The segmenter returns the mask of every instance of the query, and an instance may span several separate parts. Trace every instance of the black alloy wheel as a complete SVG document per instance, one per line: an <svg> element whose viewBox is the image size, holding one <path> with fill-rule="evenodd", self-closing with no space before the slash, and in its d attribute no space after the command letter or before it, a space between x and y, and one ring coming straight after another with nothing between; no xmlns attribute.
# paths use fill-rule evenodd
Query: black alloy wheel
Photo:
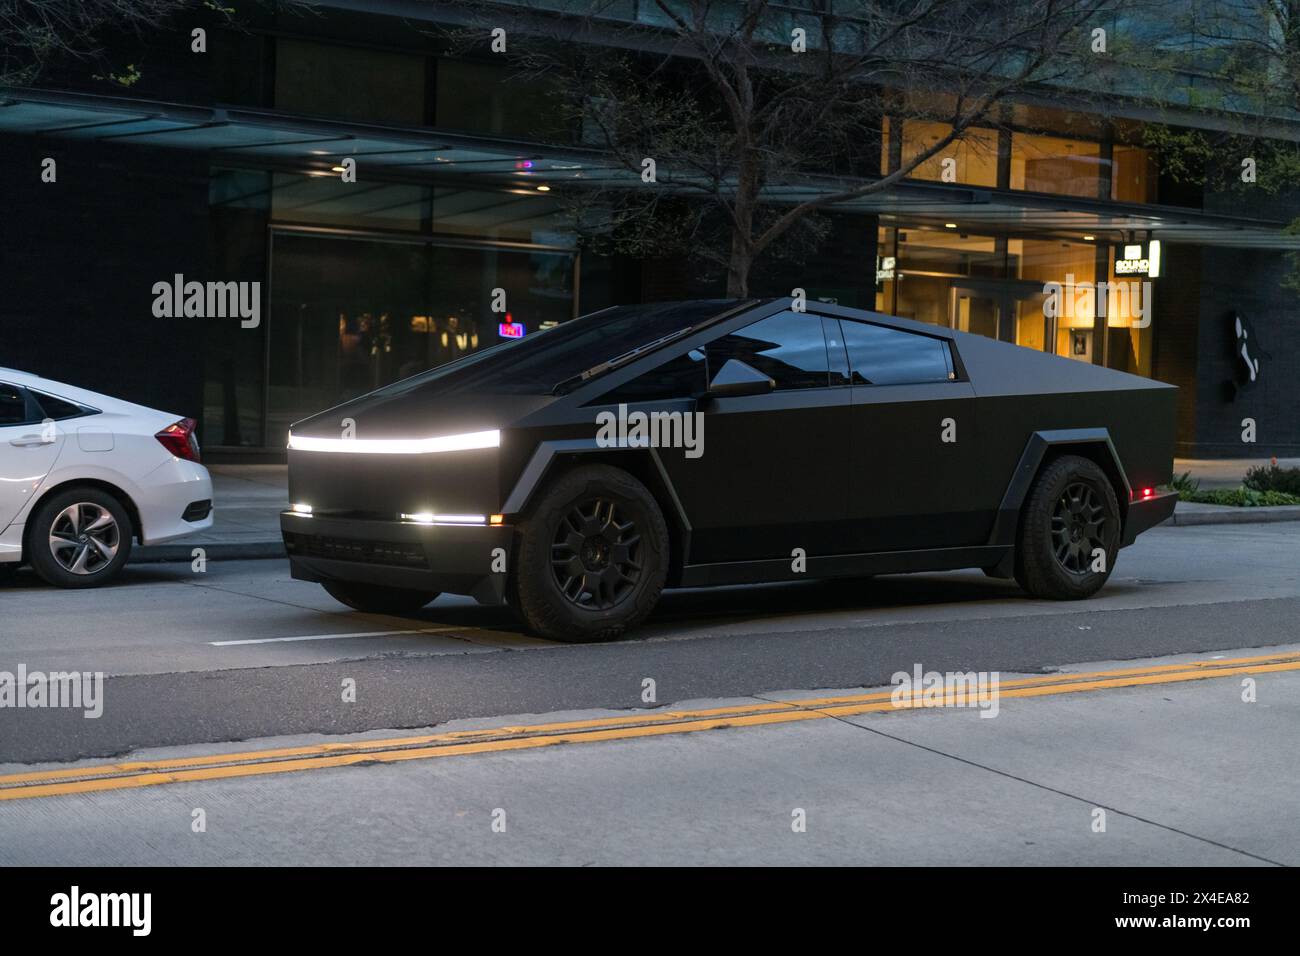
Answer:
<svg viewBox="0 0 1300 956"><path fill-rule="evenodd" d="M1081 599L1096 593L1108 580L1118 553L1121 536L1121 516L1115 491L1108 476L1093 460L1076 455L1065 455L1046 463L1032 486L1021 510L1014 560L1016 581L1032 596L1057 600Z"/></svg>
<svg viewBox="0 0 1300 956"><path fill-rule="evenodd" d="M515 555L506 583L508 600L531 631L555 640L580 643L614 639L645 619L656 604L667 578L669 559L669 532L658 502L642 482L626 470L603 464L573 466L544 485L517 528Z"/></svg>
<svg viewBox="0 0 1300 956"><path fill-rule="evenodd" d="M1065 570L1073 574L1081 575L1090 572L1098 548L1104 553L1106 549L1104 533L1107 521L1105 509L1095 489L1086 483L1074 482L1067 486L1058 501L1052 517L1052 539L1055 556Z"/></svg>
<svg viewBox="0 0 1300 956"><path fill-rule="evenodd" d="M613 499L594 496L573 504L559 524L552 545L552 571L555 582L566 599L584 609L608 610L616 606L634 591L642 573L640 558L641 537L634 518Z"/></svg>

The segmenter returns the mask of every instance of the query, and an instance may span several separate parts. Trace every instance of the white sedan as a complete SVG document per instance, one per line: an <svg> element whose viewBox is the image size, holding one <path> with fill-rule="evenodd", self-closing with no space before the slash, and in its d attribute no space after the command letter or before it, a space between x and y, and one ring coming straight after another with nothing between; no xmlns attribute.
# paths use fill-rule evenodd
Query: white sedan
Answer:
<svg viewBox="0 0 1300 956"><path fill-rule="evenodd" d="M114 577L129 558L133 537L146 546L204 530L212 526L212 482L200 459L194 421L13 370L0 368L0 572L26 562L47 583L73 588L98 586Z"/></svg>

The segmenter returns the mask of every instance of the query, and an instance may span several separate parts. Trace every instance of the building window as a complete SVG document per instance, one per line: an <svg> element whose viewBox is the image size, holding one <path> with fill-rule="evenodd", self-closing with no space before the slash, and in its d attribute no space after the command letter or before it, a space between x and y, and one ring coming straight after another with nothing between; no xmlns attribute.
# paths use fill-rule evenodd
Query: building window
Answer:
<svg viewBox="0 0 1300 956"><path fill-rule="evenodd" d="M998 148L998 135L996 131L976 128L967 130L961 138L951 143L939 153L918 165L910 174L910 178L923 180L944 181L991 188L997 186ZM950 124L909 119L902 122L903 138L901 158L904 165L948 134L952 128ZM882 174L889 173L890 137L898 122L886 117L883 128ZM944 176L946 160L950 160L951 176Z"/></svg>
<svg viewBox="0 0 1300 956"><path fill-rule="evenodd" d="M437 62L437 82L436 125L440 128L538 141L570 142L573 138L567 129L555 86L541 79L518 77L505 65L472 60L442 59Z"/></svg>
<svg viewBox="0 0 1300 956"><path fill-rule="evenodd" d="M1071 243L1058 240L1015 239L1008 242L1008 259L1012 275L1028 282L1027 295L1016 302L1015 342L1020 345L1084 361L1092 361L1097 345L1094 332L1096 307L1095 285L1096 275L1096 246L1088 243ZM1052 308L1045 308L1048 296L1041 290L1050 283L1060 284L1060 292Z"/></svg>
<svg viewBox="0 0 1300 956"><path fill-rule="evenodd" d="M327 116L370 123L383 123L416 126L425 123L426 58L418 55L285 38L276 41L275 60L275 108L282 111Z"/></svg>
<svg viewBox="0 0 1300 956"><path fill-rule="evenodd" d="M1152 203L1156 201L1156 190L1158 178L1158 171L1154 153L1150 150L1140 147L1116 144L1112 147L1112 173L1111 198L1117 201L1137 203Z"/></svg>
<svg viewBox="0 0 1300 956"><path fill-rule="evenodd" d="M1003 275L1003 258L993 237L963 234L955 230L901 229L897 230L896 253L894 257L893 282L897 286L893 314L940 326L951 326L953 277L976 277L999 278Z"/></svg>
<svg viewBox="0 0 1300 956"><path fill-rule="evenodd" d="M1084 140L1016 132L1012 134L1010 188L1014 189L1065 195L1098 198L1109 193L1110 165L1102 160L1100 143ZM1106 193L1102 192L1102 184L1106 184Z"/></svg>
<svg viewBox="0 0 1300 956"><path fill-rule="evenodd" d="M416 231L426 228L430 215L431 189L426 186L363 181L345 184L338 175L306 176L290 174L274 174L271 206L273 217L280 222L383 230Z"/></svg>
<svg viewBox="0 0 1300 956"><path fill-rule="evenodd" d="M438 246L431 243L330 237L275 231L272 237L272 286L270 294L267 442L275 447L285 439L289 424L310 414L502 341L499 331L506 318L491 311L492 289L507 289L511 321L529 333L573 316L573 253L481 247Z"/></svg>

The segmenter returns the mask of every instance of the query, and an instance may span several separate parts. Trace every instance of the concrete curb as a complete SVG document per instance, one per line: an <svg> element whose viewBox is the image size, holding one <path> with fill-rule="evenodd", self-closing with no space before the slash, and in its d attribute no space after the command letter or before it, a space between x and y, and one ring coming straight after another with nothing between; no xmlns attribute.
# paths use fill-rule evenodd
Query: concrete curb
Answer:
<svg viewBox="0 0 1300 956"><path fill-rule="evenodd" d="M195 542L137 547L133 549L128 563L189 562L193 560L192 552L196 548L202 548L208 560L244 560L284 558L286 554L282 540L274 540L222 543Z"/></svg>
<svg viewBox="0 0 1300 956"><path fill-rule="evenodd" d="M1285 506L1238 507L1230 506L1200 505L1193 511L1180 504L1174 514L1163 526L1184 526L1267 523L1293 521L1300 521L1300 505Z"/></svg>

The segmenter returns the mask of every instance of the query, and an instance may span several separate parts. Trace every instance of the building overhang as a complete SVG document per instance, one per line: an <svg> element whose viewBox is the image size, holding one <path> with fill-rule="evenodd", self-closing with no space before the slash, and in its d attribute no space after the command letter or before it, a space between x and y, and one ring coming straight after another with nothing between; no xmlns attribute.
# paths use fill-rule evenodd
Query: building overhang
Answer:
<svg viewBox="0 0 1300 956"><path fill-rule="evenodd" d="M307 175L329 176L346 157L356 160L361 176L378 175L396 180L427 181L450 178L523 192L602 186L644 188L636 171L624 168L598 150L559 147L428 129L384 126L303 117L266 110L215 108L48 90L19 90L0 95L0 133L204 152L213 164L266 166ZM878 217L881 224L992 234L1048 236L1077 241L1087 235L1102 243L1154 238L1165 242L1239 248L1300 250L1300 235L1287 234L1284 222L1212 214L1184 208L910 181L825 208ZM767 188L765 201L791 205L839 192L869 180L803 178ZM690 195L690 183L664 184Z"/></svg>

